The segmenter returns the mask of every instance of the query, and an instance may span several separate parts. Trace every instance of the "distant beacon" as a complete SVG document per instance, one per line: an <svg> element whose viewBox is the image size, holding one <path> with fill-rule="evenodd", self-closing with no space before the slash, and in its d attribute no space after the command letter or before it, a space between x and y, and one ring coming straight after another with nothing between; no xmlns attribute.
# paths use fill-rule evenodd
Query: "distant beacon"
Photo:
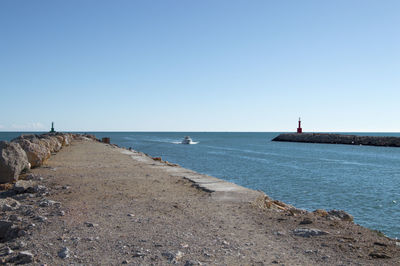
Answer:
<svg viewBox="0 0 400 266"><path fill-rule="evenodd" d="M55 133L54 124L54 122L52 122L51 130L50 133Z"/></svg>
<svg viewBox="0 0 400 266"><path fill-rule="evenodd" d="M301 123L301 119L299 118L298 124L297 133L302 133Z"/></svg>

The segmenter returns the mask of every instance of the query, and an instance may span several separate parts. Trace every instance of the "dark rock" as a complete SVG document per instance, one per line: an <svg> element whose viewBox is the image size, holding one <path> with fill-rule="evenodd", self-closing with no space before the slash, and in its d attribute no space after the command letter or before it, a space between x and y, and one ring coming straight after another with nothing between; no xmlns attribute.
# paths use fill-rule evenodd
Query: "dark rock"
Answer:
<svg viewBox="0 0 400 266"><path fill-rule="evenodd" d="M19 209L20 214L24 215L25 216L30 216L34 214L35 213L34 208L33 206L29 205L21 205L20 210Z"/></svg>
<svg viewBox="0 0 400 266"><path fill-rule="evenodd" d="M17 234L18 238L19 237L27 235L27 231L23 230L19 230Z"/></svg>
<svg viewBox="0 0 400 266"><path fill-rule="evenodd" d="M14 251L10 248L6 246L0 249L0 256L6 256L12 254Z"/></svg>
<svg viewBox="0 0 400 266"><path fill-rule="evenodd" d="M34 258L33 254L29 251L22 251L18 253L19 254L8 261L16 264L21 264L32 263Z"/></svg>
<svg viewBox="0 0 400 266"><path fill-rule="evenodd" d="M31 193L16 194L17 193L13 190L8 190L13 192L11 193L15 193L14 194L12 197L14 199L19 201L24 200L30 198L34 198L35 196Z"/></svg>
<svg viewBox="0 0 400 266"><path fill-rule="evenodd" d="M349 214L342 210L330 210L328 213L328 218L333 219L341 220L344 221L348 221L352 222L353 220L353 216Z"/></svg>
<svg viewBox="0 0 400 266"><path fill-rule="evenodd" d="M73 236L75 237L71 237L71 240L77 242L78 242L82 239L79 237Z"/></svg>
<svg viewBox="0 0 400 266"><path fill-rule="evenodd" d="M34 185L35 187L35 182L31 180L18 180L14 185L13 189L17 194L26 193L31 193L35 192Z"/></svg>
<svg viewBox="0 0 400 266"><path fill-rule="evenodd" d="M0 183L4 183L16 181L18 177L21 172L26 171L30 169L30 165L26 154L24 150L20 146L18 143L8 142L4 141L0 141Z"/></svg>
<svg viewBox="0 0 400 266"><path fill-rule="evenodd" d="M317 250L305 250L304 253L306 254L310 254L317 253Z"/></svg>
<svg viewBox="0 0 400 266"><path fill-rule="evenodd" d="M58 252L58 256L63 259L71 257L70 256L70 250L67 248L69 247L65 247L63 248Z"/></svg>
<svg viewBox="0 0 400 266"><path fill-rule="evenodd" d="M293 231L294 235L304 237L319 236L328 234L329 233L318 229L310 228L298 228Z"/></svg>
<svg viewBox="0 0 400 266"><path fill-rule="evenodd" d="M39 201L39 206L42 207L47 207L55 205L60 205L60 203L52 200L50 200L43 198L43 199Z"/></svg>
<svg viewBox="0 0 400 266"><path fill-rule="evenodd" d="M162 255L163 256L166 258L167 258L167 260L171 262L175 257L175 254L172 252L163 252Z"/></svg>
<svg viewBox="0 0 400 266"><path fill-rule="evenodd" d="M313 211L313 215L314 214L321 217L326 217L328 216L328 212L326 210L320 209L316 209L318 210Z"/></svg>
<svg viewBox="0 0 400 266"><path fill-rule="evenodd" d="M298 224L303 225L308 224L312 224L313 223L311 219L307 218L305 218Z"/></svg>
<svg viewBox="0 0 400 266"><path fill-rule="evenodd" d="M380 252L371 252L369 255L370 257L378 259L388 259L392 257L384 253Z"/></svg>
<svg viewBox="0 0 400 266"><path fill-rule="evenodd" d="M184 253L180 251L175 252L177 253L166 251L168 252L163 252L162 255L163 256L171 263L177 263L177 261L179 261L184 255Z"/></svg>
<svg viewBox="0 0 400 266"><path fill-rule="evenodd" d="M21 217L14 214L13 214L9 216L9 220L12 221L22 221L22 218Z"/></svg>
<svg viewBox="0 0 400 266"><path fill-rule="evenodd" d="M138 250L134 252L132 256L135 257L144 257L146 254L142 251Z"/></svg>
<svg viewBox="0 0 400 266"><path fill-rule="evenodd" d="M48 188L46 186L40 185L35 185L33 188L33 192L36 193L37 193L41 195L48 195L49 193Z"/></svg>
<svg viewBox="0 0 400 266"><path fill-rule="evenodd" d="M374 242L374 245L382 246L387 247L387 244L379 242Z"/></svg>
<svg viewBox="0 0 400 266"><path fill-rule="evenodd" d="M17 241L11 244L11 248L14 249L18 250L23 249L27 247L27 243L23 241Z"/></svg>
<svg viewBox="0 0 400 266"><path fill-rule="evenodd" d="M100 226L98 224L89 222L85 222L84 224L88 227L95 227Z"/></svg>
<svg viewBox="0 0 400 266"><path fill-rule="evenodd" d="M10 232L12 232L13 226L14 225L13 222L2 220L0 220L0 239L8 239L10 235Z"/></svg>
<svg viewBox="0 0 400 266"><path fill-rule="evenodd" d="M46 222L48 219L46 217L42 216L38 215L40 216L36 216L34 219L40 222Z"/></svg>
<svg viewBox="0 0 400 266"><path fill-rule="evenodd" d="M184 265L184 266L188 266L201 265L201 263L197 261L191 260L187 260Z"/></svg>

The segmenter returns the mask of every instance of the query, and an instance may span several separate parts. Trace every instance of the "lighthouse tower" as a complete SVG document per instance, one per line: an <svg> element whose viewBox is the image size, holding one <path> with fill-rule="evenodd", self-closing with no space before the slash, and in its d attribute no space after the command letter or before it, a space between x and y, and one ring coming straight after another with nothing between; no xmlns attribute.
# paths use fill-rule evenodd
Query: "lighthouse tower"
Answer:
<svg viewBox="0 0 400 266"><path fill-rule="evenodd" d="M297 133L302 133L301 123L301 119L299 118L298 124Z"/></svg>
<svg viewBox="0 0 400 266"><path fill-rule="evenodd" d="M52 122L52 125L50 133L55 133L54 124L54 122Z"/></svg>

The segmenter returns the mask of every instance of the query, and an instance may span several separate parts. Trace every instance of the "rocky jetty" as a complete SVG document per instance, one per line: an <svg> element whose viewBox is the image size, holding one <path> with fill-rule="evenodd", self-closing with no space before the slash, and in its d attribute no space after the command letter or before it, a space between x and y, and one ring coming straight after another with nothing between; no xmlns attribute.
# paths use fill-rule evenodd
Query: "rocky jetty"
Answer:
<svg viewBox="0 0 400 266"><path fill-rule="evenodd" d="M319 210L309 212L271 198L259 191L250 190L216 178L200 174L142 153L99 142L91 135L70 135L72 143L37 167L20 176L18 181L0 187L0 264L59 265L166 265L170 264L187 265L400 265L400 242L386 237L382 233L365 228L354 223L351 215L339 210ZM61 147L50 138L42 135L23 139L47 139L41 145L49 148L51 154ZM62 148L67 145L62 138L55 137Z"/></svg>
<svg viewBox="0 0 400 266"><path fill-rule="evenodd" d="M49 133L38 135L30 134L32 135L22 135L14 139L10 142L4 141L0 141L0 184L8 183L17 181L20 174L27 171L31 168L39 167L53 154L61 150L62 146L68 146L73 139L81 140L84 139L89 139L98 140L92 135L88 135L65 133Z"/></svg>
<svg viewBox="0 0 400 266"><path fill-rule="evenodd" d="M338 144L357 145L382 146L391 147L400 147L400 137L392 137L370 136L366 136L348 135L338 134L316 133L286 133L278 135L272 141L296 142L315 143Z"/></svg>

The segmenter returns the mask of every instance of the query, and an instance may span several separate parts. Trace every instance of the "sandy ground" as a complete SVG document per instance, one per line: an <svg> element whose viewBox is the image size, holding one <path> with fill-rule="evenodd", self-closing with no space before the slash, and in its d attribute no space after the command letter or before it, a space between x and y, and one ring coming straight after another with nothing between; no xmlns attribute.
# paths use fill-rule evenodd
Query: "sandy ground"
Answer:
<svg viewBox="0 0 400 266"><path fill-rule="evenodd" d="M74 264L97 265L165 265L174 263L183 265L400 265L400 248L396 242L351 222L333 221L310 213L298 214L259 208L250 202L261 193L249 190L226 192L210 192L195 185L184 176L203 176L177 166L170 166L138 153L130 153L114 146L91 141L76 141L50 158L45 166L31 171L44 179L37 182L47 187L51 194L44 197L61 203L56 207L42 207L38 205L44 196L18 197L21 203L27 205L48 220L32 222L26 234L6 243L1 243L0 247L10 246L15 251L28 250L33 253L35 264L60 265ZM325 231L325 235L305 237L295 235L293 231L299 228L311 228ZM34 215L20 214L23 220L33 219ZM62 258L60 251L66 248L68 257ZM10 214L2 213L3 219ZM20 245L22 240L26 245Z"/></svg>

